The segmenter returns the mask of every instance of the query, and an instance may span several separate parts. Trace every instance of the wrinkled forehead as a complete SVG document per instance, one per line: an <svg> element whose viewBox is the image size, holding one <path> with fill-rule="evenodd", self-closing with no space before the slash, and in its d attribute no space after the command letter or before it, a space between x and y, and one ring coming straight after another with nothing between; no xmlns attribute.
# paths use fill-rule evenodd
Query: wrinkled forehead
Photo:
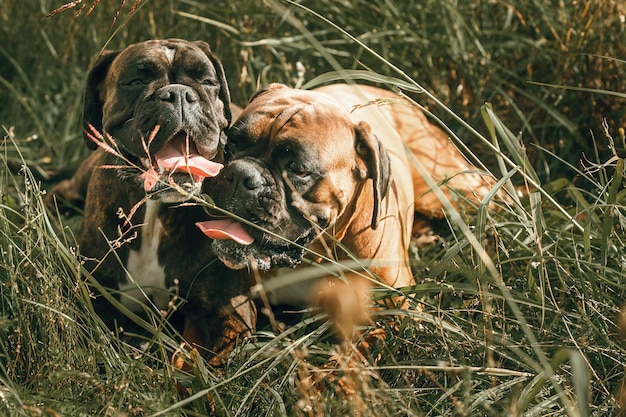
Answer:
<svg viewBox="0 0 626 417"><path fill-rule="evenodd" d="M353 123L348 113L332 103L320 100L298 105L296 105L286 109L277 117L272 128L271 137L278 138L293 136L293 132L299 132L301 136L314 140L319 136L326 137L340 137L344 136L353 137L354 133Z"/></svg>
<svg viewBox="0 0 626 417"><path fill-rule="evenodd" d="M296 135L313 139L321 135L327 136L331 133L335 135L353 135L353 124L349 113L344 109L331 97L323 93L291 89L277 89L279 90L265 92L257 97L246 107L238 120L233 127L233 134L239 136L244 135L246 140L254 141L262 139L277 138Z"/></svg>
<svg viewBox="0 0 626 417"><path fill-rule="evenodd" d="M214 72L213 66L209 58L198 46L193 43L175 40L151 40L129 46L121 51L112 64L112 68L118 68L120 72L124 70L144 70L149 71L158 68L173 68L179 66L200 71L204 71L209 70Z"/></svg>

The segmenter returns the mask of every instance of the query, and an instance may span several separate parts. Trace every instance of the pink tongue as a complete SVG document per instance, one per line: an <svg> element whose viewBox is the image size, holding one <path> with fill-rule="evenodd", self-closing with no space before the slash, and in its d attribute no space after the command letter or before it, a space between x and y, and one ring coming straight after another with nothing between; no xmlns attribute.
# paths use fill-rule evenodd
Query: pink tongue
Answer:
<svg viewBox="0 0 626 417"><path fill-rule="evenodd" d="M171 173L180 172L184 172L193 175L196 181L209 177L215 177L223 167L222 164L208 160L200 155L192 143L189 147L189 152L186 157L183 151L186 145L178 141L170 141L154 156L154 160L165 170ZM161 176L151 165L141 176L144 182L144 190L148 192L153 189L156 184L159 180Z"/></svg>
<svg viewBox="0 0 626 417"><path fill-rule="evenodd" d="M186 172L203 177L213 177L217 175L223 167L223 165L209 160L198 154L194 146L190 146L189 152L186 158L183 152L185 145L177 141L178 146L174 146L170 141L155 155L155 158L164 169L174 172Z"/></svg>
<svg viewBox="0 0 626 417"><path fill-rule="evenodd" d="M254 242L254 238L250 236L239 222L231 219L222 219L218 220L214 220L201 222L196 222L196 225L207 237L218 240L224 240L231 239L236 242L243 245L249 245Z"/></svg>

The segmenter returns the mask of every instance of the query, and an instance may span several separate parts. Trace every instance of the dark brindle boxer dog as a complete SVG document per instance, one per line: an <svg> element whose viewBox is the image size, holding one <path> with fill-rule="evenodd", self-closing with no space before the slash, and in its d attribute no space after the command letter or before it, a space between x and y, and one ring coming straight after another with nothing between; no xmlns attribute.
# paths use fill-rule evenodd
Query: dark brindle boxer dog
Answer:
<svg viewBox="0 0 626 417"><path fill-rule="evenodd" d="M122 50L104 52L89 73L85 95L84 118L87 145L94 149L98 141L101 146L82 165L74 178L58 185L50 194L72 199L80 195L83 184L88 183L83 224L78 238L79 250L86 260L85 266L101 284L112 289L121 303L136 311L146 304L164 310L175 293L186 301L182 308L185 319L184 338L190 343L206 348L205 356L211 364L221 364L231 351L237 338L249 333L256 325L255 307L243 295L248 289L248 284L225 275L230 272L211 255L211 241L203 236L194 223L205 216L201 207L180 205L200 193L204 178L215 176L221 168L225 138L223 131L229 124L231 116L228 88L222 66L206 43L173 39L148 41L132 45ZM97 311L111 327L119 314L100 294L93 303Z"/></svg>
<svg viewBox="0 0 626 417"><path fill-rule="evenodd" d="M278 275L280 267L293 267L300 264L304 256L315 262L330 258L342 261L355 258L371 264L370 270L384 287L398 288L414 284L407 254L415 210L431 217L440 215L442 206L413 164L408 161L404 143L408 145L436 181L450 179L447 186L471 195L484 195L492 182L481 177L448 140L447 135L429 123L420 111L407 103L398 103L398 96L380 89L362 86L334 85L312 91L294 90L278 84L272 84L256 93L229 132L229 143L236 151L221 173L207 184L217 204L250 223L241 223L230 218L221 218L197 223L205 234L213 239L212 249L226 265L235 269L258 268L267 282ZM364 319L366 292L373 280L361 272L345 272L346 280L327 278L271 291L268 298L274 302L300 305L307 303L323 306L333 317L339 329L347 336L352 333L353 325ZM397 100L383 106L366 105L369 100ZM402 306L404 298L399 297L391 302Z"/></svg>

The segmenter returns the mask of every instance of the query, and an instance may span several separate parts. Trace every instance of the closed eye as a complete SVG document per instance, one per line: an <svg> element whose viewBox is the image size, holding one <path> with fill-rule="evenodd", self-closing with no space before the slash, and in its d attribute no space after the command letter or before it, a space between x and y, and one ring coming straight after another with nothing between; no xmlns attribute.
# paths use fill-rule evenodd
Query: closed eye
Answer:
<svg viewBox="0 0 626 417"><path fill-rule="evenodd" d="M209 78L205 79L202 82L203 85L212 86L218 86L219 84L217 80Z"/></svg>
<svg viewBox="0 0 626 417"><path fill-rule="evenodd" d="M305 170L304 166L301 164L295 161L291 161L288 165L287 167L290 172L301 178L305 178L309 176L309 172Z"/></svg>
<svg viewBox="0 0 626 417"><path fill-rule="evenodd" d="M145 84L145 81L141 79L137 78L136 79L132 79L132 80L126 83L126 85L131 86L136 86Z"/></svg>

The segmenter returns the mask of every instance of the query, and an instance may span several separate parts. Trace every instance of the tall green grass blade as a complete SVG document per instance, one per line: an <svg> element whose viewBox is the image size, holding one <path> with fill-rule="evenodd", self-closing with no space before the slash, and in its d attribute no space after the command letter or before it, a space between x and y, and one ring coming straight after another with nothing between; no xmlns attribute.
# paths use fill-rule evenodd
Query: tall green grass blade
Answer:
<svg viewBox="0 0 626 417"><path fill-rule="evenodd" d="M610 184L606 201L605 215L603 216L601 234L602 239L600 259L603 266L607 266L608 252L612 244L611 239L614 219L617 215L616 211L619 211L618 204L620 203L617 199L618 192L623 190L624 159L618 157Z"/></svg>
<svg viewBox="0 0 626 417"><path fill-rule="evenodd" d="M592 93L597 94L610 96L614 96L620 98L626 98L626 94L618 91L607 90L594 88L580 87L554 84L537 82L528 82L531 84L558 89L576 91Z"/></svg>
<svg viewBox="0 0 626 417"><path fill-rule="evenodd" d="M572 382L578 410L580 417L586 417L590 416L589 405L589 384L590 380L588 368L588 363L580 352L572 349L569 349L569 359L572 372Z"/></svg>
<svg viewBox="0 0 626 417"><path fill-rule="evenodd" d="M502 122L495 114L491 105L488 103L481 108L485 119L488 125L489 131L493 138L497 136L499 142L503 143L508 152L522 171L532 179L533 184L539 185L540 181L538 176L526 154L521 144L520 138L516 137Z"/></svg>

